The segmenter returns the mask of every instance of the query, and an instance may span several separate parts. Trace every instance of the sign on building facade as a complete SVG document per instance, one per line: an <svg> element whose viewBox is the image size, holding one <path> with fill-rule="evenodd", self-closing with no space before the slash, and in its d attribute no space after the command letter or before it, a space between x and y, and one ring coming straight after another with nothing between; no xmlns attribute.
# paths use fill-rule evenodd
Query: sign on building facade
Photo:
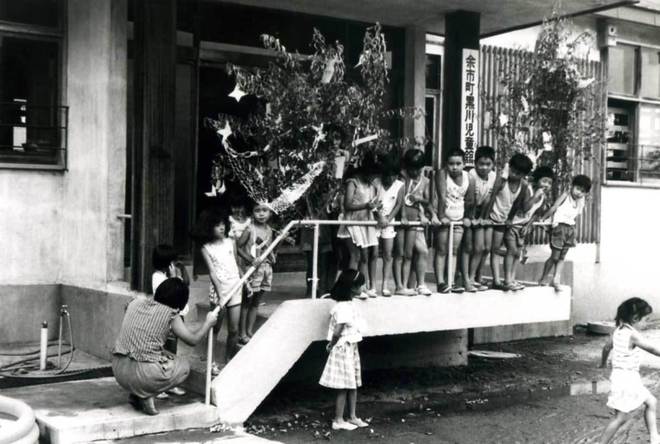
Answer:
<svg viewBox="0 0 660 444"><path fill-rule="evenodd" d="M460 148L465 152L465 165L474 165L474 155L477 144L478 130L478 112L479 90L478 77L479 79L479 50L475 49L463 49L462 58L462 81L461 104L461 141Z"/></svg>

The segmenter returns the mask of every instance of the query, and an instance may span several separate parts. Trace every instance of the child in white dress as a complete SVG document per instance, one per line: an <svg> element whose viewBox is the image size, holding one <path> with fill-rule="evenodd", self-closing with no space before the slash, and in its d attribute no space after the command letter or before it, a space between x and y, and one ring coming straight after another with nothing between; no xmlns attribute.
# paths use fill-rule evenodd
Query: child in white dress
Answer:
<svg viewBox="0 0 660 444"><path fill-rule="evenodd" d="M356 296L360 294L365 283L365 277L357 270L350 269L342 271L330 294L337 302L330 312L330 319L327 338L329 342L326 348L329 354L326 364L319 382L322 386L336 390L335 418L332 423L332 430L353 430L359 427L367 427L368 424L356 416L357 389L362 385L361 374L361 366L358 345L365 330L365 324L352 300ZM348 420L344 420L344 413L347 399L348 401Z"/></svg>
<svg viewBox="0 0 660 444"><path fill-rule="evenodd" d="M643 384L639 372L641 349L660 357L660 347L648 342L636 328L642 326L647 318L652 312L652 308L647 302L640 298L630 298L622 303L617 309L616 326L611 338L603 349L601 364L602 369L606 366L608 356L612 351L612 372L610 378L610 393L608 399L607 406L616 410L616 416L609 424L603 433L600 442L604 444L611 442L614 436L621 426L632 419L632 413L640 406L645 405L645 421L650 437L651 444L656 444L660 443L656 422L656 399Z"/></svg>

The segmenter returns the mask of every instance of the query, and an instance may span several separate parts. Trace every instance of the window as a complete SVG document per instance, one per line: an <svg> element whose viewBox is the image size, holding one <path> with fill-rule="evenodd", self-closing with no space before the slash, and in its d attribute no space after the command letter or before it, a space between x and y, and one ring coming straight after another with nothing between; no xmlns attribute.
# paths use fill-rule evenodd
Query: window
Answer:
<svg viewBox="0 0 660 444"><path fill-rule="evenodd" d="M62 38L59 0L27 0L19 2L8 0L0 0L0 80L0 167L19 168L59 169L65 168L68 112L61 104L61 68Z"/></svg>
<svg viewBox="0 0 660 444"><path fill-rule="evenodd" d="M427 164L438 167L440 161L439 157L441 112L442 65L442 57L441 50L434 45L427 45L427 50L425 68L425 135L426 139L425 150ZM436 53L428 53L430 49Z"/></svg>
<svg viewBox="0 0 660 444"><path fill-rule="evenodd" d="M660 48L625 42L609 49L608 66L608 121L606 175L607 180L636 182L642 184L660 185Z"/></svg>

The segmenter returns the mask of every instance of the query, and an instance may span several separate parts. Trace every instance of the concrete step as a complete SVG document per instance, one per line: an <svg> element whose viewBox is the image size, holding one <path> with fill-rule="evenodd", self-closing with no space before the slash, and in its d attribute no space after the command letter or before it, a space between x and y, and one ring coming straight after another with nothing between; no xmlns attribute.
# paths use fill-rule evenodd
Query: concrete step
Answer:
<svg viewBox="0 0 660 444"><path fill-rule="evenodd" d="M159 415L149 416L135 410L127 403L128 395L111 377L91 380L67 382L15 389L3 390L3 395L24 401L34 410L40 430L41 440L53 444L88 443L94 441L127 438L136 436L194 428L209 427L218 421L217 411L214 407L204 406L202 398L195 394L187 394L181 397L171 396L165 400L156 400L156 406L160 411Z"/></svg>

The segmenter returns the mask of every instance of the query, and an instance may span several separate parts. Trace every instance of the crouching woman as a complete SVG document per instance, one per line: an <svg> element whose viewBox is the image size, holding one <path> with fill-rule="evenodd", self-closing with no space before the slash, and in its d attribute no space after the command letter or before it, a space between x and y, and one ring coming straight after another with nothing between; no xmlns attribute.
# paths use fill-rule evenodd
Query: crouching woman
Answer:
<svg viewBox="0 0 660 444"><path fill-rule="evenodd" d="M150 415L158 414L154 401L155 396L181 384L188 376L190 369L189 362L164 350L164 345L170 331L185 343L195 345L202 340L217 321L217 314L210 312L202 326L196 332L191 332L183 322L179 312L187 305L189 294L188 287L178 278L169 278L158 287L153 299L140 297L129 303L126 310L119 335L113 351L112 369L117 382L129 392L129 402L133 407Z"/></svg>

